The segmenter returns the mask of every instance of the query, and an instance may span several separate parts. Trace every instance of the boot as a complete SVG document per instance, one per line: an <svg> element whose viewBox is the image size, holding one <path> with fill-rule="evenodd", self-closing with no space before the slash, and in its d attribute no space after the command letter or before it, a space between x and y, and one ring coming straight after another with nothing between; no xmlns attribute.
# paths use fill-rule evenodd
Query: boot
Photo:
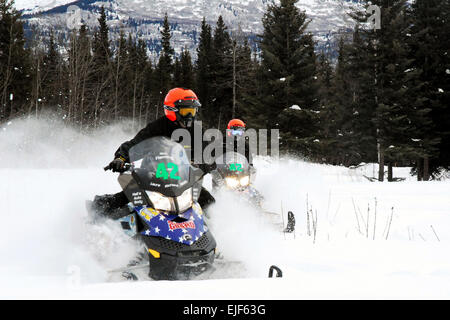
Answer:
<svg viewBox="0 0 450 320"><path fill-rule="evenodd" d="M123 192L112 195L108 194L100 196L95 196L94 200L92 203L91 210L96 214L109 218L113 219L117 219L121 218L130 214L130 211L127 205L128 200Z"/></svg>

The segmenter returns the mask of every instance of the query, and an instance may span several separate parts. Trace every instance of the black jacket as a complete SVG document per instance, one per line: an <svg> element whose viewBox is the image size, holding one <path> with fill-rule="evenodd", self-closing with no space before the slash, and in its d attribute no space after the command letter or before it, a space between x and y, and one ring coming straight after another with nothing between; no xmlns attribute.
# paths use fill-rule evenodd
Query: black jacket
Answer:
<svg viewBox="0 0 450 320"><path fill-rule="evenodd" d="M130 140L123 143L118 149L115 153L115 158L122 157L129 163L129 151L132 147L145 140L149 138L159 136L163 136L171 138L173 132L177 129L181 129L177 122L171 121L164 116L150 123L144 128L139 131L134 138ZM191 135L193 138L193 129L191 129Z"/></svg>
<svg viewBox="0 0 450 320"><path fill-rule="evenodd" d="M132 147L145 140L157 136L163 136L171 138L174 131L181 128L177 122L171 121L164 116L152 122L138 132L134 138L122 144L115 153L115 158L122 157L128 162L130 161L129 156L129 151ZM245 155L250 164L252 164L252 156L249 149L248 140L245 140ZM203 165L198 166L204 171L209 172L214 169L215 165L211 166ZM194 140L194 125L189 129L191 136L191 144ZM193 157L192 150L194 149L192 145L185 151L192 153L187 155L192 159ZM237 152L237 143L235 140L232 149ZM203 150L206 146L208 142L203 142ZM223 152L226 153L226 144L225 142Z"/></svg>
<svg viewBox="0 0 450 320"><path fill-rule="evenodd" d="M250 153L249 141L248 138L245 138L245 144L244 155L251 166L252 164L253 166L253 154ZM227 152L227 148L228 146L228 150L231 151L239 152L238 148L238 144L237 140L233 140L233 142L232 143L228 145L226 141L223 145L223 152L224 154Z"/></svg>
<svg viewBox="0 0 450 320"><path fill-rule="evenodd" d="M152 137L161 136L172 138L172 134L175 130L183 128L176 123L178 122L171 121L164 116L150 123L144 128L139 131L134 138L130 140L123 143L118 149L115 153L115 158L122 157L128 162L130 161L129 154L129 150L134 146L143 141ZM193 154L194 146L193 148L194 138L194 130L195 122L193 127L189 128L191 136L191 146L184 146L189 158L193 160ZM215 169L216 167L215 163L210 165L206 164L201 164L197 166L206 173L208 173ZM203 144L203 150L206 146L205 142ZM203 137L203 131L202 134Z"/></svg>

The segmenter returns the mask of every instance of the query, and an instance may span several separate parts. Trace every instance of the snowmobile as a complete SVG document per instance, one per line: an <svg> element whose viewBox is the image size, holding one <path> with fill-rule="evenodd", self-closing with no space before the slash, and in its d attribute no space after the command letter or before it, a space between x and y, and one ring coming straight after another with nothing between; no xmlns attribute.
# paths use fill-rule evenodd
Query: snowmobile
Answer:
<svg viewBox="0 0 450 320"><path fill-rule="evenodd" d="M269 211L264 208L264 198L259 191L254 188L252 184L255 179L256 170L249 163L246 157L239 153L232 151L224 153L222 156L217 157L215 161L217 168L211 172L213 190L217 192L222 189L230 190L237 193L241 196L239 199L250 203L269 220L278 221L279 213ZM288 215L287 224L283 231L285 233L291 233L295 231L295 215L289 210Z"/></svg>
<svg viewBox="0 0 450 320"><path fill-rule="evenodd" d="M129 150L130 164L126 165L126 171L120 174L118 181L130 202L121 217L116 217L123 229L128 235L141 241L148 257L149 277L155 280L187 280L199 275L212 268L215 256L216 242L206 223L204 214L201 207L197 202L201 189L204 174L202 170L192 166L182 145L172 141L165 137L154 137L143 141ZM123 268L125 276L133 280L137 280L133 273ZM105 170L111 169L107 166Z"/></svg>
<svg viewBox="0 0 450 320"><path fill-rule="evenodd" d="M242 198L259 208L262 208L263 196L251 185L255 178L255 170L249 163L245 156L232 150L231 152L227 152L220 156L215 160L217 168L211 172L212 180L213 190L217 191L222 188L236 192L243 196Z"/></svg>

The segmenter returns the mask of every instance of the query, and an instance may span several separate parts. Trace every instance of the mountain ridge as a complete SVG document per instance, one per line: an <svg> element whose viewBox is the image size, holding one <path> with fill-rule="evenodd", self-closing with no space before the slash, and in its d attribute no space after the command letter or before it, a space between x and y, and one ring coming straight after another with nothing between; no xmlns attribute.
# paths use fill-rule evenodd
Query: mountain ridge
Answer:
<svg viewBox="0 0 450 320"><path fill-rule="evenodd" d="M130 32L143 39L147 42L150 55L157 57L160 49L158 42L160 38L159 32L164 15L167 12L172 29L174 47L178 55L185 46L191 51L195 51L197 45L201 22L204 16L209 24L214 25L218 17L222 16L230 31L235 32L239 30L252 39L262 32L262 24L261 20L268 4L274 2L270 0L174 0L169 2L161 0L51 0L44 1L29 0L19 0L16 7L21 10L28 29L38 25L44 34L48 34L51 28L65 34L72 28L85 23L92 28L96 28L98 13L104 5L111 32L112 39L117 39L121 29L126 33ZM350 0L304 0L297 3L298 7L306 12L311 21L308 30L313 33L321 48L331 45L331 35L353 28L353 23L346 14L355 2ZM74 22L73 8L79 8L77 14L81 17L80 21L71 24L70 21Z"/></svg>

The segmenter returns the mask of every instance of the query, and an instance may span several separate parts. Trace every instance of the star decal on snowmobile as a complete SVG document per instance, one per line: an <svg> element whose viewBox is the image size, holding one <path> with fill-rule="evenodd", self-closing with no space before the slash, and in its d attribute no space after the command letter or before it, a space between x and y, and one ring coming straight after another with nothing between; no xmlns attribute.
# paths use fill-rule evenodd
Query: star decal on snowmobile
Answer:
<svg viewBox="0 0 450 320"><path fill-rule="evenodd" d="M146 237L159 237L174 241L188 245L192 245L201 238L206 231L202 216L197 214L196 210L192 209L186 211L182 214L177 215L167 214L161 212L158 214L160 218L151 219L148 221L144 215L141 215L145 222L147 229L142 230L141 234ZM141 212L149 212L149 210L140 209ZM180 221L179 219L185 219L184 221Z"/></svg>

